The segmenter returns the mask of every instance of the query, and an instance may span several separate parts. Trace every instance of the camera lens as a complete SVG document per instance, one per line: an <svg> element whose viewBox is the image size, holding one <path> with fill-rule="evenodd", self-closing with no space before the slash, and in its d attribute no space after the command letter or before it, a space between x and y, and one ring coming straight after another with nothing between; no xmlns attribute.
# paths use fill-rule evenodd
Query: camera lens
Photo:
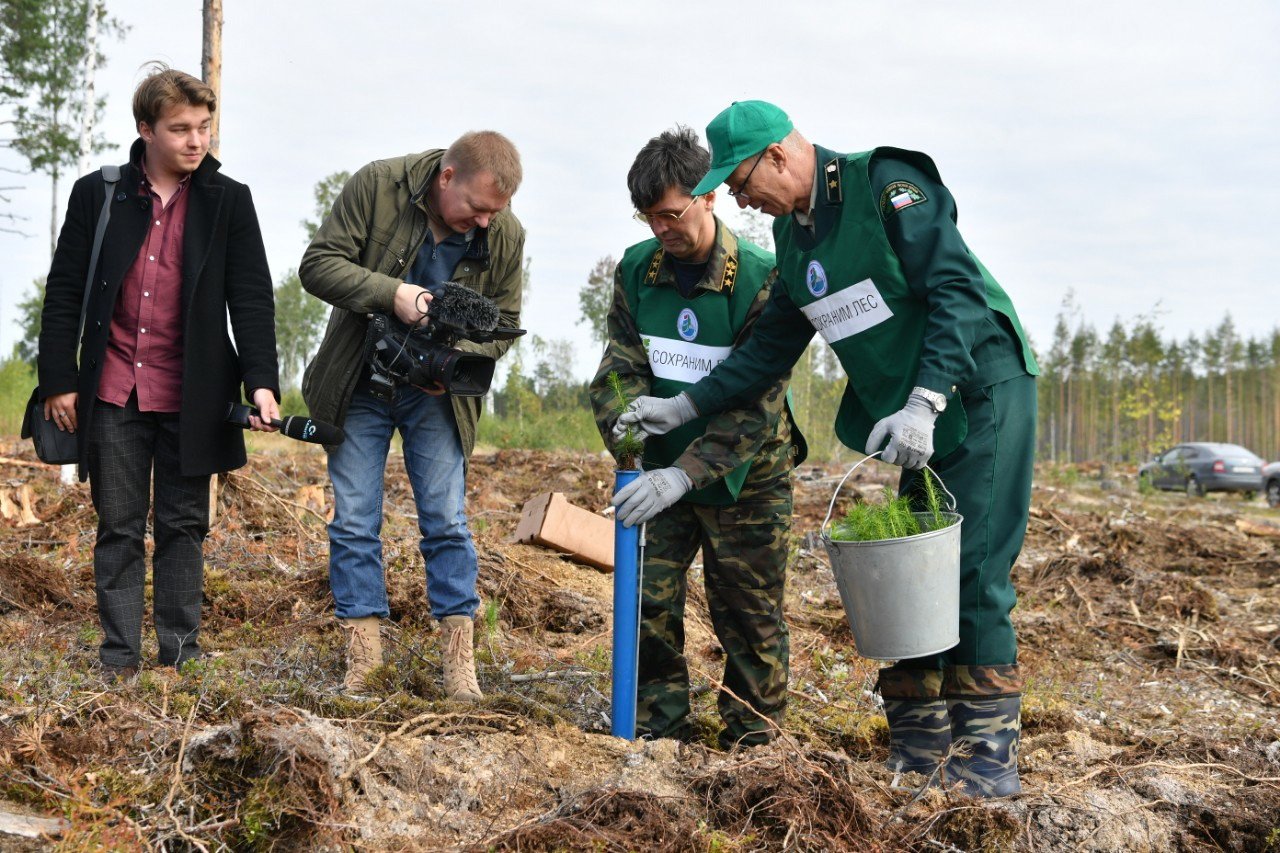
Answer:
<svg viewBox="0 0 1280 853"><path fill-rule="evenodd" d="M419 356L418 364L410 375L410 383L417 385L427 385L438 384L454 395L476 397L484 395L489 389L495 369L494 359L484 355L469 353L453 348L429 344Z"/></svg>

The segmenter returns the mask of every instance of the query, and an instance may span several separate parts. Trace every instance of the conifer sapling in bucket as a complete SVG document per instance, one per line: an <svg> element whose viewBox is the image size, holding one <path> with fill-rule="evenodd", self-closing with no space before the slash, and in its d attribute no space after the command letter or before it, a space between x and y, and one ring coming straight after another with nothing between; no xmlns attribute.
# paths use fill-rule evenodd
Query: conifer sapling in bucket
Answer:
<svg viewBox="0 0 1280 853"><path fill-rule="evenodd" d="M859 502L850 507L845 516L833 524L830 536L833 541L877 541L902 538L944 528L958 522L958 516L943 510L940 485L932 471L926 468L922 472L923 511L918 511L912 497L907 495L896 495L890 486L884 486L884 502L875 504Z"/></svg>
<svg viewBox="0 0 1280 853"><path fill-rule="evenodd" d="M823 540L859 655L872 659L900 660L938 653L954 646L959 640L959 581L961 516L943 506L938 493L950 494L936 476L925 468L914 505L911 495L898 497L887 487L883 504L856 504L827 528L843 479L836 490L823 523Z"/></svg>

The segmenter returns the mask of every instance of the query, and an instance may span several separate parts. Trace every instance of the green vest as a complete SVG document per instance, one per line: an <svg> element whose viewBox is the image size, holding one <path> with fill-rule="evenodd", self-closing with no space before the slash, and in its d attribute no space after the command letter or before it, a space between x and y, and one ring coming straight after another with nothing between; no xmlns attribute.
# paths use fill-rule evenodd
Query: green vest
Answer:
<svg viewBox="0 0 1280 853"><path fill-rule="evenodd" d="M875 423L901 409L917 380L929 305L911 293L900 264L887 239L868 174L870 159L879 150L908 161L941 183L936 167L926 154L882 148L850 155L835 155L818 148L824 186L818 189L818 204L840 204L826 232L818 225L819 240L788 216L775 219L774 228L780 282L785 282L786 293L837 354L848 379L836 422L836 433L844 444L861 452ZM987 307L1007 318L1022 348L1022 358L1028 374L1039 373L1011 301L985 267L974 258L986 284ZM957 399L937 419L934 435L935 455L941 457L958 447L967 434L967 417Z"/></svg>
<svg viewBox="0 0 1280 853"><path fill-rule="evenodd" d="M727 256L718 292L698 287L690 298L683 297L675 287L655 286L666 253L654 238L628 248L619 264L628 302L647 353L652 377L650 394L659 397L672 397L699 381L730 354L757 294L774 268L773 255L739 237L737 258ZM646 469L670 467L689 446L704 433L711 418L704 415L664 435L646 438L643 462ZM681 500L707 505L727 505L735 503L754 461L747 461L714 483L688 493Z"/></svg>

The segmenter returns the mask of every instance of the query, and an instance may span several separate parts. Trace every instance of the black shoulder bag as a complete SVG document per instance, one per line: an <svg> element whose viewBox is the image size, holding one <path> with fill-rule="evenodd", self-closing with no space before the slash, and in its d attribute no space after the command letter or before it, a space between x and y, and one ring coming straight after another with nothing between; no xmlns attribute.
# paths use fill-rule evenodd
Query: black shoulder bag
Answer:
<svg viewBox="0 0 1280 853"><path fill-rule="evenodd" d="M62 430L51 420L45 418L38 386L33 392L26 407L21 432L21 438L31 438L38 458L43 462L57 465L77 463L79 459L79 447L77 434ZM119 166L110 165L100 168L105 184L105 197L96 228L83 294L77 342L82 342L88 302L102 244L109 217L114 188L121 176Z"/></svg>

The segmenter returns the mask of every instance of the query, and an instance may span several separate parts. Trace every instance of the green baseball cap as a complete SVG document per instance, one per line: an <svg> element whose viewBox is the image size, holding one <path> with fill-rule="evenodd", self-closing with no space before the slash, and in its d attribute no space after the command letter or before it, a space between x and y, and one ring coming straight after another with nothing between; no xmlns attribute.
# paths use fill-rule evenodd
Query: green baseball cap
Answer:
<svg viewBox="0 0 1280 853"><path fill-rule="evenodd" d="M706 138L711 151L711 168L694 189L691 194L697 196L710 192L722 183L737 166L750 156L758 154L771 144L781 141L793 130L793 123L779 107L765 101L752 100L734 102L714 118L706 127Z"/></svg>

